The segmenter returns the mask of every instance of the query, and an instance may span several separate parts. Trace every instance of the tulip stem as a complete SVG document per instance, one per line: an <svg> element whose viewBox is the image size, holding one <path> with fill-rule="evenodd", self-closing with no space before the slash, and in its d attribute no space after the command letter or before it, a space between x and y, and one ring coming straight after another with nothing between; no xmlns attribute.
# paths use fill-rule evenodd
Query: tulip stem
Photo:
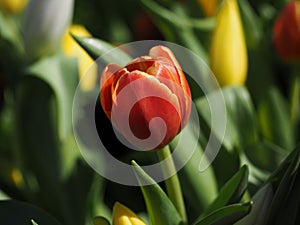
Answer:
<svg viewBox="0 0 300 225"><path fill-rule="evenodd" d="M180 184L177 174L173 159L171 153L169 145L166 145L165 147L157 151L158 153L158 157L160 161L166 160L166 164L163 164L162 169L165 175L171 174L175 174L168 178L165 182L168 196L176 208L180 215L183 221L183 224L187 224L187 219L184 201Z"/></svg>

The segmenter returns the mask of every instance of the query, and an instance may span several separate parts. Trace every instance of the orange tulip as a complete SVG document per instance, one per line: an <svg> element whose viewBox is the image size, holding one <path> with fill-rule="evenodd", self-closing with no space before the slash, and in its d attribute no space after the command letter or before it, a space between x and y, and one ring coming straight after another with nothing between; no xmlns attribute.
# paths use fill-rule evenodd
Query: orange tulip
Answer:
<svg viewBox="0 0 300 225"><path fill-rule="evenodd" d="M161 148L169 143L184 127L189 119L191 108L191 96L189 87L183 72L180 66L171 50L162 46L156 46L151 49L148 56L143 56L135 59L123 68L115 64L110 64L104 69L101 79L101 89L100 94L101 104L105 113L112 122L115 128L134 146L145 150L149 150ZM139 144L139 140L146 141ZM164 123L163 125L161 119Z"/></svg>
<svg viewBox="0 0 300 225"><path fill-rule="evenodd" d="M273 42L276 50L278 54L283 60L290 61L300 61L300 1L292 1L286 5L286 6L281 12L279 16L275 22L273 29Z"/></svg>

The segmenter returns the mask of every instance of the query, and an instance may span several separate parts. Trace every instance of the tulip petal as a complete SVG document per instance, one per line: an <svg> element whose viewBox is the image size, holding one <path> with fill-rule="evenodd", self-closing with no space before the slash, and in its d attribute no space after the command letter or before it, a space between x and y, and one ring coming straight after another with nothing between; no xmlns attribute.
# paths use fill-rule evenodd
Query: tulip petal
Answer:
<svg viewBox="0 0 300 225"><path fill-rule="evenodd" d="M135 70L140 70L138 71L146 72L148 68L152 66L154 64L155 60L148 56L144 56L137 58L133 60L133 61L126 65L126 68L131 72Z"/></svg>
<svg viewBox="0 0 300 225"><path fill-rule="evenodd" d="M101 104L106 115L107 115L109 119L110 117L112 105L112 95L111 97L112 91L111 93L112 88L112 84L115 78L114 75L121 67L115 64L110 64L106 66L101 75L100 82L100 98Z"/></svg>
<svg viewBox="0 0 300 225"><path fill-rule="evenodd" d="M300 61L300 1L293 1L288 4L285 7L282 11L279 16L276 20L273 29L273 35L274 37L273 41L276 49L280 57L285 60L290 61Z"/></svg>
<svg viewBox="0 0 300 225"><path fill-rule="evenodd" d="M177 78L179 77L173 72L172 72L170 67L160 63L156 62L150 67L147 71L148 74L156 76L159 81L164 84L169 88L172 93L176 95L179 101L180 107L181 122L181 126L184 127L186 123L186 118L185 120L186 115L190 116L188 112L186 112L188 108L186 104L189 98L185 92L180 84L180 82Z"/></svg>
<svg viewBox="0 0 300 225"><path fill-rule="evenodd" d="M121 69L119 66L111 64L106 67L101 78L101 82L102 86L100 95L101 103L106 114L110 119L114 127L124 136L126 140L139 149L150 150L163 147L173 139L186 124L189 118L191 109L191 93L186 79L174 55L170 49L162 46L158 46L150 50L150 56L143 56L135 59L130 63Z"/></svg>
<svg viewBox="0 0 300 225"><path fill-rule="evenodd" d="M149 54L152 57L156 59L164 59L165 63L167 64L172 63L172 68L175 68L176 72L172 75L176 74L178 77L179 83L181 87L180 90L176 88L177 92L174 92L178 97L179 95L179 100L181 107L182 127L184 127L189 119L191 107L191 94L188 83L180 66L175 56L172 51L168 48L163 46L156 46L152 48L151 47ZM175 93L179 92L178 91L182 93Z"/></svg>
<svg viewBox="0 0 300 225"><path fill-rule="evenodd" d="M179 131L181 126L180 109L179 103L176 95L174 95L166 85L161 83L159 80L152 76L140 71L135 71L124 75L119 79L114 93L116 97L112 107L116 107L117 117L119 118L112 118L114 121L117 128L130 142L129 132L131 132L137 139L146 139L152 136L152 143L149 143L150 145L157 144L153 147L160 148L172 140L176 136ZM164 122L166 126L166 131L160 128L160 124L155 124L154 122L152 134L149 127L150 121L154 118L161 118ZM126 96L126 102L121 98L118 97L121 92L126 92L121 94ZM131 131L127 130L125 123L129 123ZM150 148L148 146L144 145L144 149ZM136 146L136 143L130 143ZM138 80L140 82L133 82Z"/></svg>
<svg viewBox="0 0 300 225"><path fill-rule="evenodd" d="M186 92L187 90L187 94L190 95L190 90L188 84L186 80L183 72L175 56L172 51L168 48L164 46L156 46L152 48L151 48L149 52L149 55L154 58L158 58L162 57L166 58L172 62L173 66L175 66L177 73L179 76L181 85Z"/></svg>

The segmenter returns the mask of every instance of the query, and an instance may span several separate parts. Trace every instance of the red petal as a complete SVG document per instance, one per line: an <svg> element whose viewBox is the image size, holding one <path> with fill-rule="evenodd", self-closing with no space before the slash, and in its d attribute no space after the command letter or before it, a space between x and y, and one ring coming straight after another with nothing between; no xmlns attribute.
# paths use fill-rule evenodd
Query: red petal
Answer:
<svg viewBox="0 0 300 225"><path fill-rule="evenodd" d="M153 147L161 147L173 139L179 131L181 124L179 103L177 97L173 94L171 92L167 86L159 82L159 80L154 77L139 71L134 71L121 77L118 83L118 88L116 88L116 97L114 103L114 110L116 118L111 118L117 128L133 145L138 145L130 141L129 132L131 132L137 137L141 139L146 139L150 136L149 123L152 118L159 117L165 122L167 131L164 137L161 130L158 126L153 131L152 135L154 142L157 144ZM126 123L130 125L131 131L128 131L126 127ZM148 149L146 141L143 148ZM158 144L157 140L162 140Z"/></svg>
<svg viewBox="0 0 300 225"><path fill-rule="evenodd" d="M191 94L189 86L184 74L175 56L172 51L168 48L164 46L156 46L152 48L151 47L149 54L149 55L155 59L159 60L163 60L165 63L163 65L168 66L169 70L173 71L174 67L176 71L172 73L173 77L172 81L176 78L178 80L180 87L181 85L182 90L179 90L179 87L173 88L173 93L177 95L178 96L181 107L181 112L183 124L183 125L182 129L186 124L189 118L191 109ZM172 66L170 66L170 63L172 63Z"/></svg>
<svg viewBox="0 0 300 225"><path fill-rule="evenodd" d="M101 75L100 82L100 101L103 109L106 115L110 118L110 116L112 105L112 99L111 90L112 84L114 80L114 73L120 69L121 67L115 64L110 64L106 66Z"/></svg>
<svg viewBox="0 0 300 225"><path fill-rule="evenodd" d="M148 68L152 66L154 64L155 60L148 56L143 56L135 59L127 65L125 66L129 72L131 72L135 70L140 70L138 71L146 72Z"/></svg>

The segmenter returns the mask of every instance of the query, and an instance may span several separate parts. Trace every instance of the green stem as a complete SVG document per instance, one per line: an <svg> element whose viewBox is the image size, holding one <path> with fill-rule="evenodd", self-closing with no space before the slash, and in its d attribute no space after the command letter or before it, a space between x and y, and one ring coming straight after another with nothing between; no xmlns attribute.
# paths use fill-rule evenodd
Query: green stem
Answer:
<svg viewBox="0 0 300 225"><path fill-rule="evenodd" d="M167 192L170 199L176 208L180 215L182 219L184 224L187 224L187 219L184 201L179 180L177 174L173 159L171 155L171 153L169 145L168 145L163 148L157 151L158 152L158 156L160 161L164 160L170 157L171 160L166 160L166 164L165 165L162 169L165 174L175 174L169 178L165 181Z"/></svg>

